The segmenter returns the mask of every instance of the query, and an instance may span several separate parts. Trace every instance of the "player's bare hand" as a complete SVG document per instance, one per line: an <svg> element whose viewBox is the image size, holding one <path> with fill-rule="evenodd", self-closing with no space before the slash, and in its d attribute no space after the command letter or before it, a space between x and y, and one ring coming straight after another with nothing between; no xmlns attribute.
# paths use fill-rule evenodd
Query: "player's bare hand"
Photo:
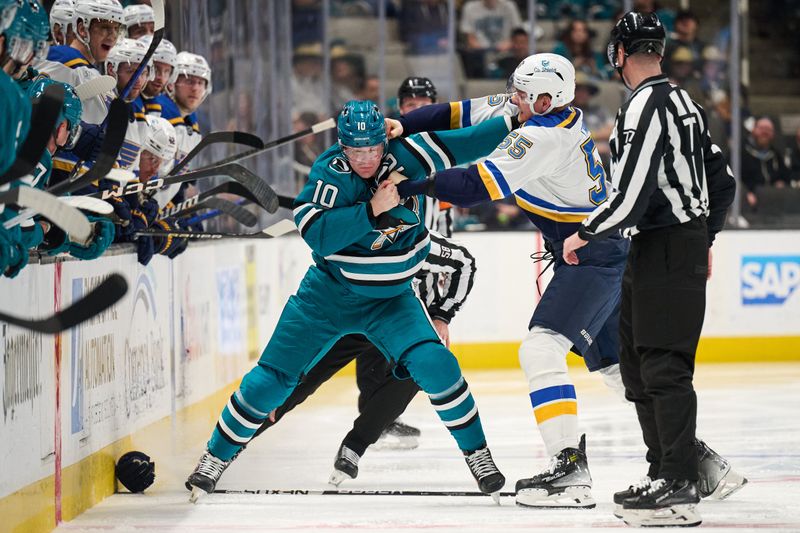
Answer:
<svg viewBox="0 0 800 533"><path fill-rule="evenodd" d="M403 181L407 180L408 178L399 172L397 171L392 171L388 177L388 180L392 182L393 184L398 185Z"/></svg>
<svg viewBox="0 0 800 533"><path fill-rule="evenodd" d="M389 118L385 118L385 123L386 133L389 140L402 136L403 130L403 126L398 120Z"/></svg>
<svg viewBox="0 0 800 533"><path fill-rule="evenodd" d="M395 185L390 180L384 180L379 186L373 197L370 201L373 215L377 216L388 211L399 204L400 198Z"/></svg>
<svg viewBox="0 0 800 533"><path fill-rule="evenodd" d="M269 413L268 418L270 422L275 423L276 419L276 409L274 409Z"/></svg>
<svg viewBox="0 0 800 533"><path fill-rule="evenodd" d="M450 346L449 328L449 324L439 319L433 319L433 324L436 331L439 336L446 347L449 348Z"/></svg>
<svg viewBox="0 0 800 533"><path fill-rule="evenodd" d="M573 265L577 265L579 262L576 251L587 244L589 242L579 237L578 232L576 232L564 241L563 258L567 264Z"/></svg>

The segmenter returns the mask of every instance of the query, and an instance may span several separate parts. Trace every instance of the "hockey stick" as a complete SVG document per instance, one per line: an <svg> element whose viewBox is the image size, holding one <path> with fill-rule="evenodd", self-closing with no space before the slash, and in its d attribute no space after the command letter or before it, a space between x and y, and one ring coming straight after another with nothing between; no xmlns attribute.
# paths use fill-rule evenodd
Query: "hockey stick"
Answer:
<svg viewBox="0 0 800 533"><path fill-rule="evenodd" d="M256 489L252 490L216 489L213 494L239 494L288 495L325 495L348 496L425 496L448 497L471 497L492 496L491 494L475 491L437 491L415 490L348 490L334 489L330 490L324 489ZM515 492L500 492L498 495L508 497L515 496Z"/></svg>
<svg viewBox="0 0 800 533"><path fill-rule="evenodd" d="M142 192L152 193L172 185L195 180L203 177L220 176L227 176L247 188L256 199L255 201L271 214L278 210L278 199L276 194L268 184L259 177L241 165L233 163L218 167L208 168L204 170L197 170L174 176L169 176L164 178L152 179L146 183L137 183L131 184L111 190L106 190L91 194L90 196L99 197L104 200L109 198Z"/></svg>
<svg viewBox="0 0 800 533"><path fill-rule="evenodd" d="M114 77L107 75L101 75L86 81L75 87L75 91L78 97L83 104L95 97L104 96L111 93L116 86L116 80Z"/></svg>
<svg viewBox="0 0 800 533"><path fill-rule="evenodd" d="M112 274L85 296L65 309L48 318L35 320L19 318L0 312L0 321L42 333L54 334L76 326L97 315L116 303L127 293L128 285L124 278L118 274Z"/></svg>
<svg viewBox="0 0 800 533"><path fill-rule="evenodd" d="M87 211L102 215L108 215L113 213L113 207L108 203L98 199L85 196L73 196L69 197L55 197L61 202L76 209ZM9 228L21 223L35 216L38 212L34 209L27 208L16 216L8 220L4 223L4 227Z"/></svg>
<svg viewBox="0 0 800 533"><path fill-rule="evenodd" d="M24 186L15 188L0 194L0 203L13 204L30 209L33 213L25 217L27 210L20 215L3 223L5 228L10 228L25 220L36 213L41 215L68 234L73 242L83 244L88 242L92 235L92 225L85 216L77 209L62 202L57 198L47 193L31 187Z"/></svg>
<svg viewBox="0 0 800 533"><path fill-rule="evenodd" d="M119 95L119 99L124 101L130 93L134 85L147 65L162 40L164 36L164 25L165 21L163 0L152 0L151 5L154 15L154 33L148 49L139 65Z"/></svg>
<svg viewBox="0 0 800 533"><path fill-rule="evenodd" d="M180 203L170 208L165 208L160 211L158 219L164 219L192 206L208 198L210 198L218 194L230 194L238 196L255 203L261 207L265 207L259 203L255 196L245 187L241 183L234 181L229 181L216 186L195 196L186 199ZM280 203L282 197L278 197Z"/></svg>
<svg viewBox="0 0 800 533"><path fill-rule="evenodd" d="M109 125L101 147L101 152L94 164L88 171L81 176L77 175L82 167L82 162L78 162L69 177L63 181L47 189L50 194L59 195L70 193L80 189L93 182L107 175L115 163L119 152L124 142L128 124L128 104L118 98L111 103L106 119Z"/></svg>
<svg viewBox="0 0 800 533"><path fill-rule="evenodd" d="M140 236L171 236L177 238L181 238L207 240L212 240L228 238L257 239L269 239L282 236L297 229L294 223L288 219L284 219L255 233L246 233L242 234L221 232L198 232L172 231L152 229L147 229L136 232L135 235Z"/></svg>
<svg viewBox="0 0 800 533"><path fill-rule="evenodd" d="M225 143L246 145L260 150L264 145L262 140L258 137L249 133L237 131L219 131L217 132L212 132L202 138L198 144L179 162L173 168L166 176L172 176L177 174L189 163L195 158L198 153L211 144Z"/></svg>
<svg viewBox="0 0 800 533"><path fill-rule="evenodd" d="M258 217L237 203L220 198L211 197L199 202L196 204L176 213L174 217L180 217L191 214L199 210L206 209L212 209L216 216L223 214L228 215L239 223L247 227L254 227L258 222Z"/></svg>
<svg viewBox="0 0 800 533"><path fill-rule="evenodd" d="M255 156L303 137L321 132L336 127L336 122L332 117L313 125L306 129L278 139L266 143L263 148L246 151L223 159L197 170L206 170L226 165L230 163L238 162Z"/></svg>
<svg viewBox="0 0 800 533"><path fill-rule="evenodd" d="M56 122L60 116L65 96L63 87L55 84L47 87L33 108L31 116L31 127L27 136L18 151L18 155L11 167L0 177L0 186L4 185L27 175L31 174L40 161L54 130Z"/></svg>

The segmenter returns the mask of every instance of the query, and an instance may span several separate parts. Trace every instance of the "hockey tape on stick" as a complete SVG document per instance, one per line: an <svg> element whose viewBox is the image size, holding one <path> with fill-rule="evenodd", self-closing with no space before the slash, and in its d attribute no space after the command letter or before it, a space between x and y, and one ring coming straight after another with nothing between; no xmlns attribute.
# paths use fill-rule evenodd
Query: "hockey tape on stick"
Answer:
<svg viewBox="0 0 800 533"><path fill-rule="evenodd" d="M172 176L176 175L204 149L209 145L222 143L246 145L260 150L264 145L262 140L255 135L249 133L237 131L220 131L218 132L213 132L203 137L197 145L179 162L174 167L166 176Z"/></svg>
<svg viewBox="0 0 800 533"><path fill-rule="evenodd" d="M104 96L111 93L116 86L116 80L114 77L107 75L102 75L86 81L75 87L76 94L83 104L95 97Z"/></svg>
<svg viewBox="0 0 800 533"><path fill-rule="evenodd" d="M86 196L72 196L68 197L58 197L60 201L75 208L86 211L102 215L108 215L114 212L113 206L107 202L99 199Z"/></svg>
<svg viewBox="0 0 800 533"><path fill-rule="evenodd" d="M306 129L278 139L266 143L263 148L248 151L229 157L197 170L205 170L235 162L241 161L256 156L269 150L289 143L300 138L337 127L334 118L330 118L313 125Z"/></svg>
<svg viewBox="0 0 800 533"><path fill-rule="evenodd" d="M33 173L41 158L53 133L57 121L61 115L64 99L64 90L62 86L54 84L47 87L42 95L34 105L31 116L31 126L27 136L18 150L16 159L9 169L0 178L0 185L6 184Z"/></svg>
<svg viewBox="0 0 800 533"><path fill-rule="evenodd" d="M113 168L108 171L105 177L106 179L120 183L129 183L137 180L136 175L132 171L124 169L118 168Z"/></svg>
<svg viewBox="0 0 800 533"><path fill-rule="evenodd" d="M137 68L123 89L120 93L119 98L124 101L129 95L133 87L143 71L147 66L155 51L164 37L164 4L163 0L152 0L151 5L154 15L154 32L152 40L145 55Z"/></svg>
<svg viewBox="0 0 800 533"><path fill-rule="evenodd" d="M147 229L136 232L135 235L140 236L171 236L177 238L181 238L205 240L214 240L230 238L247 239L267 239L279 237L297 229L293 221L284 219L258 232L241 234L233 233L215 232L198 232L172 231L152 229Z"/></svg>
<svg viewBox="0 0 800 533"><path fill-rule="evenodd" d="M4 223L4 228L10 228L35 214L41 215L69 235L71 240L77 243L84 244L92 237L92 225L85 216L77 209L60 201L57 197L34 188L24 186L15 188L0 194L0 203L13 204L26 208L33 212L30 216L24 216L27 212Z"/></svg>
<svg viewBox="0 0 800 533"><path fill-rule="evenodd" d="M78 178L77 174L82 166L82 162L78 162L69 178L47 189L51 194L58 195L74 192L97 180L106 176L113 167L120 150L124 142L128 124L128 104L118 98L111 103L106 119L108 123L108 128L101 147L101 152L94 164L86 173Z"/></svg>
<svg viewBox="0 0 800 533"><path fill-rule="evenodd" d="M332 489L333 490L321 489L258 489L250 490L216 489L213 494L235 494L239 495L243 494L266 495L323 495L346 496L426 496L449 497L488 497L492 495L476 491L439 491L417 490L346 490ZM515 492L500 492L499 496L511 497L515 496Z"/></svg>
<svg viewBox="0 0 800 533"><path fill-rule="evenodd" d="M41 333L54 334L72 328L101 313L119 301L127 293L128 285L124 278L118 274L112 274L97 286L85 296L65 309L47 318L41 319L25 319L13 316L0 312L0 321Z"/></svg>

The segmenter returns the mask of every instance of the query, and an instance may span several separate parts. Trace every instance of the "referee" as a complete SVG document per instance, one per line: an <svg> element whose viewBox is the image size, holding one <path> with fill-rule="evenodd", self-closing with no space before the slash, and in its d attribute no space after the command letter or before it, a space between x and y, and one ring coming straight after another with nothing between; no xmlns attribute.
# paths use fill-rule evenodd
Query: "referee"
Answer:
<svg viewBox="0 0 800 533"><path fill-rule="evenodd" d="M710 272L710 247L716 233L722 229L727 209L733 200L735 183L719 149L711 143L705 112L680 88L671 84L661 70L666 32L656 15L628 12L613 28L608 49L609 59L633 94L618 112L610 142L612 158L610 180L614 190L606 202L597 208L564 243L563 256L568 264L578 264L577 250L591 240L604 238L620 231L633 238L623 279L620 328L620 368L628 399L634 402L647 450L650 480L614 495L623 503L622 518L630 525L697 525L702 521L695 508L699 498L695 485L698 478L698 456L694 445L697 403L692 381L696 349L704 319L706 282Z"/></svg>

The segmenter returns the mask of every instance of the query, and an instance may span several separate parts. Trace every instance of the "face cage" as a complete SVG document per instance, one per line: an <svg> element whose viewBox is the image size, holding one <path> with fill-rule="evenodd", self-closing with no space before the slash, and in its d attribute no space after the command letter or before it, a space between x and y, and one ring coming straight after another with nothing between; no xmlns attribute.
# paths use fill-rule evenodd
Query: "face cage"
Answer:
<svg viewBox="0 0 800 533"><path fill-rule="evenodd" d="M71 128L66 142L63 148L66 150L70 150L74 148L82 132L82 127L79 121L79 123Z"/></svg>
<svg viewBox="0 0 800 533"><path fill-rule="evenodd" d="M4 32L8 28L9 28L15 18L16 13L18 8L18 4L10 4L4 8L0 14L0 32Z"/></svg>
<svg viewBox="0 0 800 533"><path fill-rule="evenodd" d="M20 66L30 63L34 60L36 48L33 41L28 39L24 39L17 36L12 36L7 42L6 57L15 62Z"/></svg>

